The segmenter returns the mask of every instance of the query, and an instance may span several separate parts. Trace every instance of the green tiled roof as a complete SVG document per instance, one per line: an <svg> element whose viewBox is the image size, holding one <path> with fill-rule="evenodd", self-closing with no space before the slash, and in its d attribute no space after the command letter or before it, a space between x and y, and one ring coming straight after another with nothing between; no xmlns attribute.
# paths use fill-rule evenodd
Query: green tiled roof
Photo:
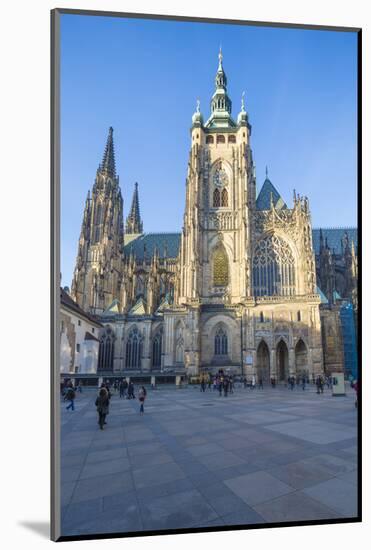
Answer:
<svg viewBox="0 0 371 550"><path fill-rule="evenodd" d="M144 246L146 249L146 256L148 259L152 257L156 248L161 259L165 254L165 249L167 246L167 258L177 258L180 245L180 233L145 233L143 234L126 234L124 238L124 251L125 255L130 256L131 249L138 260L142 260L144 253ZM327 237L328 246L338 254L341 254L341 240L347 231L350 244L353 240L356 250L357 248L357 228L323 228L322 230L324 241ZM320 229L312 229L313 244L315 254L318 255L320 246Z"/></svg>
<svg viewBox="0 0 371 550"><path fill-rule="evenodd" d="M321 301L322 304L328 304L328 300L327 298L320 288L317 285L316 290L317 294L319 294Z"/></svg>
<svg viewBox="0 0 371 550"><path fill-rule="evenodd" d="M256 200L256 206L257 210L269 210L271 202L271 194L272 196L274 205L277 209L288 208L279 193L270 180L266 178Z"/></svg>
<svg viewBox="0 0 371 550"><path fill-rule="evenodd" d="M145 233L141 234L129 234L124 236L124 251L125 255L129 256L132 249L137 259L143 259L145 249L146 252L146 257L151 258L154 254L156 247L160 259L166 255L169 258L174 258L178 256L178 254L180 243L180 233Z"/></svg>

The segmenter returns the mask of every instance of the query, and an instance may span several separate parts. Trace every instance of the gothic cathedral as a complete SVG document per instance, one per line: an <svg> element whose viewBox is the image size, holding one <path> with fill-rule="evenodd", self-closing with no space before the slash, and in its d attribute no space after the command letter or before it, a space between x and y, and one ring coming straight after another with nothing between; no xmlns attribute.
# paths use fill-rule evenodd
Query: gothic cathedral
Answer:
<svg viewBox="0 0 371 550"><path fill-rule="evenodd" d="M97 316L104 327L100 340L98 371L107 375L170 372L192 375L224 369L250 378L254 375L264 380L286 381L289 375L318 375L324 368L320 314L321 294L317 288L315 255L308 198L294 194L292 209L287 206L267 177L257 200L255 171L250 141L251 129L243 98L237 121L232 118L232 103L227 92L227 80L220 51L210 116L205 123L198 104L192 119L191 140L186 185L184 220L181 234L144 234L140 214L138 188L136 183L131 207L124 230L122 197L115 167L113 132L110 128L102 163L98 168L93 188L86 201L71 292L72 297L82 309ZM332 260L321 241L322 267ZM348 255L349 273L354 272L353 249ZM336 287L331 282L330 294L332 298ZM355 285L353 278L350 284L353 293Z"/></svg>

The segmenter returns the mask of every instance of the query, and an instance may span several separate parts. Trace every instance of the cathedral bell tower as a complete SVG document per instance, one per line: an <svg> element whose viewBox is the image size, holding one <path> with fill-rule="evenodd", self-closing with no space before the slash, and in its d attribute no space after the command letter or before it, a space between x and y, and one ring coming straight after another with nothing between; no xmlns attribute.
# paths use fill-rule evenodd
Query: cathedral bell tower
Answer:
<svg viewBox="0 0 371 550"><path fill-rule="evenodd" d="M186 184L186 202L180 252L180 271L179 304L198 302L202 304L215 303L239 303L251 296L251 259L250 255L256 194L256 185L250 143L251 128L245 108L243 93L241 109L236 123L232 117L232 103L227 92L227 79L223 66L222 52L220 50L218 67L215 79L215 91L211 100L211 115L205 124L197 101L197 109L192 118L191 143Z"/></svg>
<svg viewBox="0 0 371 550"><path fill-rule="evenodd" d="M71 290L72 297L84 310L93 313L101 313L111 304L114 299L118 299L121 285L123 237L123 201L119 184L119 179L116 173L113 134L113 128L110 127L102 162L98 168L91 195L89 190L86 200L75 268Z"/></svg>

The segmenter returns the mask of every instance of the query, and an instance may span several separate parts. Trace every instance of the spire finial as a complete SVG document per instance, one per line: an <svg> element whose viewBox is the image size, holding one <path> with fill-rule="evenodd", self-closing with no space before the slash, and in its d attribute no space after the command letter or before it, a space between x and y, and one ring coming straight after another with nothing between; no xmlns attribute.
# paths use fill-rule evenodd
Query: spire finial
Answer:
<svg viewBox="0 0 371 550"><path fill-rule="evenodd" d="M218 58L219 58L219 64L221 67L222 63L223 57L222 51L222 47L220 43Z"/></svg>
<svg viewBox="0 0 371 550"><path fill-rule="evenodd" d="M268 179L268 167L266 164L266 170L265 171L266 175L266 179Z"/></svg>
<svg viewBox="0 0 371 550"><path fill-rule="evenodd" d="M242 92L241 103L241 111L244 112L245 112L245 102L244 104L245 91Z"/></svg>
<svg viewBox="0 0 371 550"><path fill-rule="evenodd" d="M200 111L200 102L199 98L197 98L196 103L196 112L199 113Z"/></svg>

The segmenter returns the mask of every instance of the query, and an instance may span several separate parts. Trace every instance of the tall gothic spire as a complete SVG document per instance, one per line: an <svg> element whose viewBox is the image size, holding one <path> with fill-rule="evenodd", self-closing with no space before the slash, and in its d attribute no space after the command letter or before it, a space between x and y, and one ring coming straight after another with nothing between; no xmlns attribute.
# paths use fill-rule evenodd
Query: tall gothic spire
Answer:
<svg viewBox="0 0 371 550"><path fill-rule="evenodd" d="M138 184L136 181L130 212L126 221L126 234L137 234L143 232L143 224L141 220L140 214L139 203Z"/></svg>
<svg viewBox="0 0 371 550"><path fill-rule="evenodd" d="M114 150L113 133L113 128L110 126L108 135L104 153L102 163L100 166L100 171L106 175L112 177L116 177L115 158Z"/></svg>

